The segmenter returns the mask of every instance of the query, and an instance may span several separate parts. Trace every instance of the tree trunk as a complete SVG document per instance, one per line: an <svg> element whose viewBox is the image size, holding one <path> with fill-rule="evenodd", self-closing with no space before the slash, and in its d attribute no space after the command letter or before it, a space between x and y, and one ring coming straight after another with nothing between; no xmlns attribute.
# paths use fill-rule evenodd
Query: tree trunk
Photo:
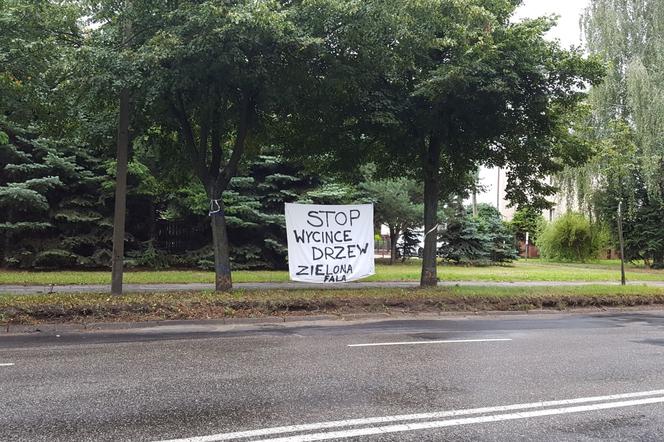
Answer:
<svg viewBox="0 0 664 442"><path fill-rule="evenodd" d="M213 241L213 245L215 264L215 290L219 292L228 292L232 287L231 272L229 250L229 243L223 203L219 198L219 211L215 213L210 213Z"/></svg>
<svg viewBox="0 0 664 442"><path fill-rule="evenodd" d="M391 248L390 253L390 265L394 264L397 258L397 243L399 235L399 230L391 226L389 227L390 231L390 244Z"/></svg>
<svg viewBox="0 0 664 442"><path fill-rule="evenodd" d="M437 286L437 247L438 213L439 188L440 184L439 180L440 166L440 140L435 136L431 136L429 141L424 159L424 223L425 230L422 268L420 286Z"/></svg>
<svg viewBox="0 0 664 442"><path fill-rule="evenodd" d="M156 223L157 215L154 201L153 197L148 200L149 211L148 209L149 219L147 220L148 224L148 241L154 246L156 245L157 235L156 227Z"/></svg>
<svg viewBox="0 0 664 442"><path fill-rule="evenodd" d="M7 267L7 260L9 257L10 251L9 253L12 242L11 234L9 229L4 229L4 247L2 251L0 251L0 268L4 268ZM13 208L9 207L8 209L6 221L8 223L13 223Z"/></svg>
<svg viewBox="0 0 664 442"><path fill-rule="evenodd" d="M126 213L127 185L127 176L129 149L129 131L131 106L129 89L125 86L120 93L119 117L117 141L116 183L114 207L113 238L113 243L111 269L111 294L116 295L121 295L123 291L124 249ZM132 38L132 22L128 19L123 22L123 44L127 44ZM132 1L126 0L125 10L131 18Z"/></svg>
<svg viewBox="0 0 664 442"><path fill-rule="evenodd" d="M112 295L118 295L122 294L123 288L123 272L125 229L127 186L127 176L129 141L129 135L130 101L128 89L122 89L120 97L120 110L118 130L117 153L116 180L113 233L112 267L111 290Z"/></svg>
<svg viewBox="0 0 664 442"><path fill-rule="evenodd" d="M476 190L473 190L472 197L472 213L474 218L477 218L478 214L477 199L477 194Z"/></svg>

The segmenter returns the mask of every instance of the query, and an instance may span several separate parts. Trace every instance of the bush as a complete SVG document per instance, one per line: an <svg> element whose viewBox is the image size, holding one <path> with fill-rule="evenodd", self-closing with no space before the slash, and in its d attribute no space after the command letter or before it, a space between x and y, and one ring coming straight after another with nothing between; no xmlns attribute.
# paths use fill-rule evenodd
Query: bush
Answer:
<svg viewBox="0 0 664 442"><path fill-rule="evenodd" d="M55 249L51 249L40 252L36 254L33 263L33 268L40 270L52 270L64 268L71 268L75 266L76 262L76 255L66 250Z"/></svg>
<svg viewBox="0 0 664 442"><path fill-rule="evenodd" d="M605 228L601 225L593 225L580 213L568 212L553 222L545 226L536 243L543 258L547 259L576 262L584 262L588 260L597 258L601 249L607 244L608 236Z"/></svg>
<svg viewBox="0 0 664 442"><path fill-rule="evenodd" d="M127 255L128 259L125 259L125 265L129 268L148 268L158 270L165 269L169 267L168 255L166 253L155 248L153 241L147 241L144 247L140 250L129 252Z"/></svg>

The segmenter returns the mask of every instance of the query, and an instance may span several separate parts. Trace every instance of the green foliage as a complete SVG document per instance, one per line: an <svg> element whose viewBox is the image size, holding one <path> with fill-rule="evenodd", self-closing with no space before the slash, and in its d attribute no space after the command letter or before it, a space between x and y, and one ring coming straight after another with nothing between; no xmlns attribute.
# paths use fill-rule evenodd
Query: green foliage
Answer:
<svg viewBox="0 0 664 442"><path fill-rule="evenodd" d="M440 234L439 239L442 244L439 248L438 253L442 258L459 264L486 265L493 263L504 263L513 261L518 257L513 235L508 226L502 222L499 212L492 206L483 204L478 207L478 217L473 217L471 208L464 209L450 218L444 231Z"/></svg>
<svg viewBox="0 0 664 442"><path fill-rule="evenodd" d="M586 121L585 138L595 146L596 154L585 167L568 169L559 180L568 193L574 193L580 209L597 218L607 225L612 233L611 243L617 249L617 205L622 202L624 218L625 254L628 259L643 260L653 265L663 265L660 228L664 190L664 146L661 135L664 130L664 57L664 35L661 31L664 25L664 0L592 0L582 21L589 51L604 62L607 72L603 83L592 88L589 98L590 111Z"/></svg>
<svg viewBox="0 0 664 442"><path fill-rule="evenodd" d="M329 179L328 179L320 185L308 191L300 197L298 202L316 204L348 204L353 203L357 200L358 193L357 189L353 186L349 184L341 182L335 182Z"/></svg>
<svg viewBox="0 0 664 442"><path fill-rule="evenodd" d="M23 267L100 266L108 261L118 91L128 89L132 96L131 151L127 221L127 250L131 266L209 265L212 249L197 244L184 256L173 256L160 237L160 226L173 222L186 226L197 241L209 234L209 199L223 199L235 267L284 267L283 202L348 203L367 197L376 202L377 218L408 235L412 247L421 196L411 180L433 167L443 197L467 187L469 172L481 164L511 166L509 194L515 200L539 203L553 189L539 180L562 162L584 159L584 145L569 143L568 114L582 95L586 80L596 80L595 65L541 38L552 23L545 19L510 23L516 2L473 0L458 2L448 0L379 2L324 0L301 2L260 1L68 2L0 0L0 225L4 264ZM341 181L340 176L359 182L358 170L367 161L373 161L381 173L360 189ZM508 255L507 240L494 234L491 247L476 259L502 261ZM260 151L275 144L302 160L298 165ZM495 220L470 225L470 238L501 227ZM315 179L298 169L315 163L326 179ZM433 139L439 143L432 162L428 151ZM129 39L123 30L130 21L134 32Z"/></svg>
<svg viewBox="0 0 664 442"><path fill-rule="evenodd" d="M527 206L517 210L509 224L517 240L525 241L526 237L526 233L529 233L529 240L531 244L536 243L539 233L543 227L545 220L541 213L541 211L532 207Z"/></svg>
<svg viewBox="0 0 664 442"><path fill-rule="evenodd" d="M418 257L419 253L420 244L420 240L421 236L416 229L411 228L407 228L402 231L400 243L398 245L398 251L401 257L402 262L411 257Z"/></svg>
<svg viewBox="0 0 664 442"><path fill-rule="evenodd" d="M607 75L603 85L593 88L591 95L596 133L600 139L610 136L612 122L616 119L629 122L632 134L631 141L635 148L633 152L625 151L622 157L627 163L635 163L644 186L652 199L662 199L664 170L664 144L660 141L664 128L664 64L664 35L661 30L664 25L664 0L592 0L584 18L584 27L589 49L607 64Z"/></svg>
<svg viewBox="0 0 664 442"><path fill-rule="evenodd" d="M355 192L350 186L336 184L319 185L318 180L302 171L300 166L275 155L260 155L251 160L230 183L228 189L224 194L224 204L231 246L231 260L234 269L285 269L287 255L284 210L284 202L308 202L336 204L350 201ZM198 232L193 242L205 244L209 242L209 202L201 185L194 181L188 186L177 186L177 192L171 195L160 213L171 222L183 223ZM199 247L187 251L171 250L168 259L170 266L193 267L212 269L214 262L213 249L208 246ZM157 241L157 250L161 247Z"/></svg>
<svg viewBox="0 0 664 442"><path fill-rule="evenodd" d="M637 206L632 200L623 201L623 234L625 241L625 259L632 261L644 261L646 267L659 268L664 268L664 222L664 205L657 200L652 200L642 185L631 193L637 201ZM617 195L606 191L598 191L595 196L595 204L599 213L608 225L611 233L610 241L614 248L618 250L618 200Z"/></svg>
<svg viewBox="0 0 664 442"><path fill-rule="evenodd" d="M161 250L158 250L154 245L154 241L148 241L145 246L138 250L130 251L127 255L127 259L125 259L125 265L129 268L148 268L158 270L169 268L169 258L168 254Z"/></svg>
<svg viewBox="0 0 664 442"><path fill-rule="evenodd" d="M98 267L107 263L103 250L108 248L110 230L105 218L110 214L101 187L104 177L101 161L89 155L79 146L37 137L8 123L4 123L3 128L12 135L6 144L0 147L2 151L12 153L0 157L0 190L0 243L2 247L3 266L50 269L65 267Z"/></svg>
<svg viewBox="0 0 664 442"><path fill-rule="evenodd" d="M488 235L491 243L490 250L490 261L493 263L506 263L514 261L518 258L518 253L515 242L515 237L508 223L502 221L499 211L493 206L486 204L482 204L478 206L478 218L481 224L480 229Z"/></svg>
<svg viewBox="0 0 664 442"><path fill-rule="evenodd" d="M641 206L630 214L623 224L625 244L625 258L631 261L643 260L648 267L657 268L664 268L664 221L664 206L657 204Z"/></svg>
<svg viewBox="0 0 664 442"><path fill-rule="evenodd" d="M379 179L372 177L376 170L367 170L367 177L358 186L363 199L374 204L374 222L376 226L385 225L389 227L391 244L391 263L396 260L398 252L398 243L401 236L406 230L420 226L422 222L423 207L421 203L421 186L411 179L406 178L390 179ZM413 249L413 245L409 243L404 243L408 249Z"/></svg>
<svg viewBox="0 0 664 442"><path fill-rule="evenodd" d="M583 262L597 258L602 248L606 246L607 236L605 229L602 225L592 225L581 213L568 212L546 226L540 234L537 245L543 258L562 261Z"/></svg>
<svg viewBox="0 0 664 442"><path fill-rule="evenodd" d="M310 185L310 178L298 170L298 166L276 156L262 155L254 159L244 173L232 180L228 190L224 196L228 225L228 229L232 247L231 258L234 268L261 268L282 269L287 267L286 258L287 254L284 209L284 202L294 202Z"/></svg>
<svg viewBox="0 0 664 442"><path fill-rule="evenodd" d="M58 130L63 117L69 108L67 100L62 96L60 86L67 81L67 65L76 49L82 40L82 32L78 20L82 14L80 2L63 2L8 0L0 0L0 117L6 117L19 126L42 130ZM6 144L5 136L0 135L0 144Z"/></svg>
<svg viewBox="0 0 664 442"><path fill-rule="evenodd" d="M491 251L490 248L491 240L490 236L480 230L480 224L478 220L468 216L465 213L448 220L446 228L439 238L443 245L439 249L438 254L441 258L460 264L485 265L489 264Z"/></svg>
<svg viewBox="0 0 664 442"><path fill-rule="evenodd" d="M374 218L375 222L393 227L398 231L418 225L422 220L422 204L416 201L421 198L421 188L415 181L404 178L399 179L367 179L358 186L365 200L374 204Z"/></svg>

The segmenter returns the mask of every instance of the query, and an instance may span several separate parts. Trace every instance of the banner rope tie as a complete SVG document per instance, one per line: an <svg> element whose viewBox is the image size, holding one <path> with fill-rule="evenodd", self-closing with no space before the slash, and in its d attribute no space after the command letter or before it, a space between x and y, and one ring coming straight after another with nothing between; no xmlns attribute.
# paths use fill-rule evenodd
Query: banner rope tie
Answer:
<svg viewBox="0 0 664 442"><path fill-rule="evenodd" d="M222 209L220 203L221 199L211 199L210 201L210 205L209 216L222 212Z"/></svg>
<svg viewBox="0 0 664 442"><path fill-rule="evenodd" d="M425 238L435 230L437 230L440 224L438 223L427 232L426 233L424 237L425 237Z"/></svg>

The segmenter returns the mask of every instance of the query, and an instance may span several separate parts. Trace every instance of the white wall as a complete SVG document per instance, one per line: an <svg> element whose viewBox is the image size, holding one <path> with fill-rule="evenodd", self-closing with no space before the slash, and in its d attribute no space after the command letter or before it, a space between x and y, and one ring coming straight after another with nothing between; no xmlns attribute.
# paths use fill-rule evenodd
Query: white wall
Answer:
<svg viewBox="0 0 664 442"><path fill-rule="evenodd" d="M515 207L508 207L509 201L505 199L507 178L505 169L493 168L489 168L481 167L479 173L479 183L485 190L477 194L477 204L484 203L497 207L499 211L505 220L511 220L515 211ZM471 204L472 199L470 198L465 201L465 204Z"/></svg>

